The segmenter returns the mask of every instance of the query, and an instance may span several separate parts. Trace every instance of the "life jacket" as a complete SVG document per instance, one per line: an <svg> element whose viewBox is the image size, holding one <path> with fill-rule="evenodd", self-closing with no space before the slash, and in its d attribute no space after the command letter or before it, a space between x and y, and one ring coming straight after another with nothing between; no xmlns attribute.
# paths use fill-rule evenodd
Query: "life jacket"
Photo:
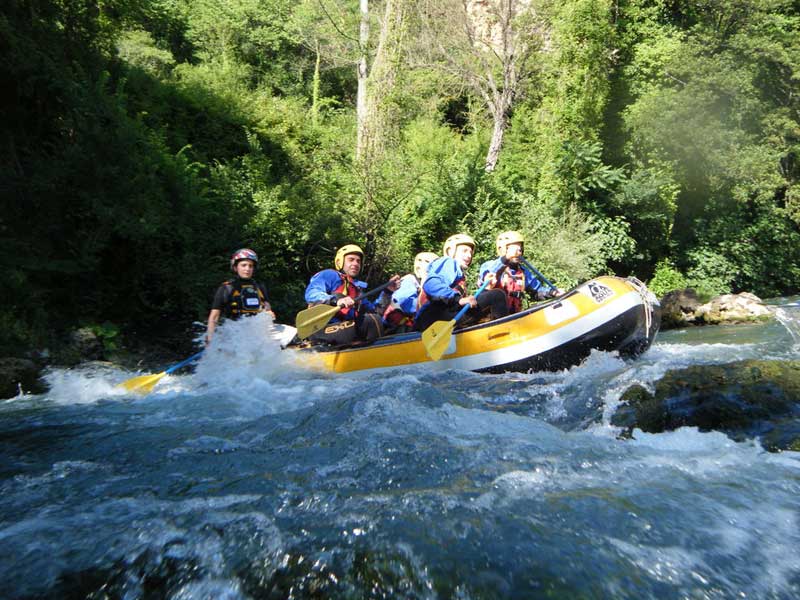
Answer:
<svg viewBox="0 0 800 600"><path fill-rule="evenodd" d="M404 312L397 306L390 303L383 314L383 318L389 329L393 329L401 326L405 326L409 328L413 327L413 315L409 315Z"/></svg>
<svg viewBox="0 0 800 600"><path fill-rule="evenodd" d="M254 315L263 310L266 303L266 298L261 287L257 282L250 280L246 282L238 278L233 280L227 281L223 284L229 289L229 302L227 303L226 316L234 320L243 315Z"/></svg>
<svg viewBox="0 0 800 600"><path fill-rule="evenodd" d="M506 292L506 299L510 314L520 312L522 304L522 298L524 294L526 286L526 281L525 274L522 268L518 268L513 273L511 268L505 268L500 278L498 286Z"/></svg>
<svg viewBox="0 0 800 600"><path fill-rule="evenodd" d="M450 287L463 297L467 296L466 283L465 277L463 275L457 279ZM418 300L418 314L420 309L431 301L422 286L420 288Z"/></svg>
<svg viewBox="0 0 800 600"><path fill-rule="evenodd" d="M331 292L334 294L341 294L355 299L360 294L358 286L356 286L352 279L343 273L339 272L339 274L341 281L340 285ZM354 305L353 309L344 308L335 314L341 321L352 320L354 317L350 315L350 311L358 308Z"/></svg>

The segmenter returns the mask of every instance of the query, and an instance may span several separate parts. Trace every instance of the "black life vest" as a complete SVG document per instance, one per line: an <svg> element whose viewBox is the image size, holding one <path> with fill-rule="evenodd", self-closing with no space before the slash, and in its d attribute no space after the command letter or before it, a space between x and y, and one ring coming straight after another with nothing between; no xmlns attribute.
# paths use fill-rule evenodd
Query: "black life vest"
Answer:
<svg viewBox="0 0 800 600"><path fill-rule="evenodd" d="M236 319L243 315L254 315L263 310L266 304L266 297L261 285L253 280L245 281L237 278L223 283L228 291L228 296L229 300L226 304L226 318Z"/></svg>

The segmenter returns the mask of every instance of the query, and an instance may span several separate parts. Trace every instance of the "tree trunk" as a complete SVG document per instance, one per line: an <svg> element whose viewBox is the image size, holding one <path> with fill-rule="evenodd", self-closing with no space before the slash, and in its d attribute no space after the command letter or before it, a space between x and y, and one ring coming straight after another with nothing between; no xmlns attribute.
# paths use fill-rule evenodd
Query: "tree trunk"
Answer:
<svg viewBox="0 0 800 600"><path fill-rule="evenodd" d="M401 60L405 13L403 0L387 0L377 48L367 80L366 109L363 133L362 158L371 163L380 159L386 149L396 137L398 123L392 102L392 98L396 85Z"/></svg>
<svg viewBox="0 0 800 600"><path fill-rule="evenodd" d="M495 169L502 147L505 133L509 125L513 103L514 91L506 87L502 92L495 91L494 96L488 103L488 107L493 119L493 131L485 163L485 170L488 174Z"/></svg>
<svg viewBox="0 0 800 600"><path fill-rule="evenodd" d="M491 172L495 169L502 146L505 131L508 124L508 118L501 114L495 114L494 121L493 131L485 163L485 170L487 173Z"/></svg>
<svg viewBox="0 0 800 600"><path fill-rule="evenodd" d="M312 122L315 127L318 123L319 105L320 73L321 55L319 42L317 39L315 44L316 50L316 58L312 89L312 107L311 111L312 115Z"/></svg>
<svg viewBox="0 0 800 600"><path fill-rule="evenodd" d="M357 117L357 127L356 158L359 159L363 156L366 142L367 100L367 87L368 69L367 65L368 55L369 27L369 0L360 0L360 10L361 16L359 34L359 59L357 67L358 80L356 113Z"/></svg>

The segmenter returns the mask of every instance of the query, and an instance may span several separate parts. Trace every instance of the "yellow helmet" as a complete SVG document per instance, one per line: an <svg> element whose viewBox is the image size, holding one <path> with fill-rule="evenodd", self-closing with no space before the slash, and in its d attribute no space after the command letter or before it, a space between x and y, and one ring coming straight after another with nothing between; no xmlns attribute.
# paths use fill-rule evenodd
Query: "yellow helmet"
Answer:
<svg viewBox="0 0 800 600"><path fill-rule="evenodd" d="M469 245L474 250L475 246L475 242L473 238L466 234L459 233L451 236L446 240L443 246L443 255L453 257L448 250L451 250L454 254L457 245Z"/></svg>
<svg viewBox="0 0 800 600"><path fill-rule="evenodd" d="M416 255L414 261L414 274L419 280L423 279L427 272L428 265L439 257L434 252L421 252Z"/></svg>
<svg viewBox="0 0 800 600"><path fill-rule="evenodd" d="M499 234L496 239L496 248L498 256L505 256L507 247L510 244L519 243L517 244L523 245L525 241L523 235L516 231L506 231Z"/></svg>
<svg viewBox="0 0 800 600"><path fill-rule="evenodd" d="M360 247L354 244L348 244L339 248L336 253L334 261L335 268L340 271L344 268L344 257L349 254L359 254L363 262L364 257L364 252Z"/></svg>

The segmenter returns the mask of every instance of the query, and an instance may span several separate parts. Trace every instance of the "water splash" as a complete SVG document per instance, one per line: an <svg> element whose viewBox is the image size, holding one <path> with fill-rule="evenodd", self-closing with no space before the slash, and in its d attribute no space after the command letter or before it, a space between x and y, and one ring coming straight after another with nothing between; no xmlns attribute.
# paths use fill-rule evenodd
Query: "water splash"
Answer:
<svg viewBox="0 0 800 600"><path fill-rule="evenodd" d="M800 307L791 304L775 309L775 314L776 318L786 329L791 336L794 343L793 348L794 352L800 352Z"/></svg>
<svg viewBox="0 0 800 600"><path fill-rule="evenodd" d="M317 379L324 376L310 369L307 361L303 361L295 352L281 349L279 336L273 329L273 322L269 315L263 313L254 317L233 321L227 321L216 330L213 342L199 362L193 377L184 379L184 391L203 392L223 390L241 396L256 396L272 391L274 386L285 386L293 380Z"/></svg>

